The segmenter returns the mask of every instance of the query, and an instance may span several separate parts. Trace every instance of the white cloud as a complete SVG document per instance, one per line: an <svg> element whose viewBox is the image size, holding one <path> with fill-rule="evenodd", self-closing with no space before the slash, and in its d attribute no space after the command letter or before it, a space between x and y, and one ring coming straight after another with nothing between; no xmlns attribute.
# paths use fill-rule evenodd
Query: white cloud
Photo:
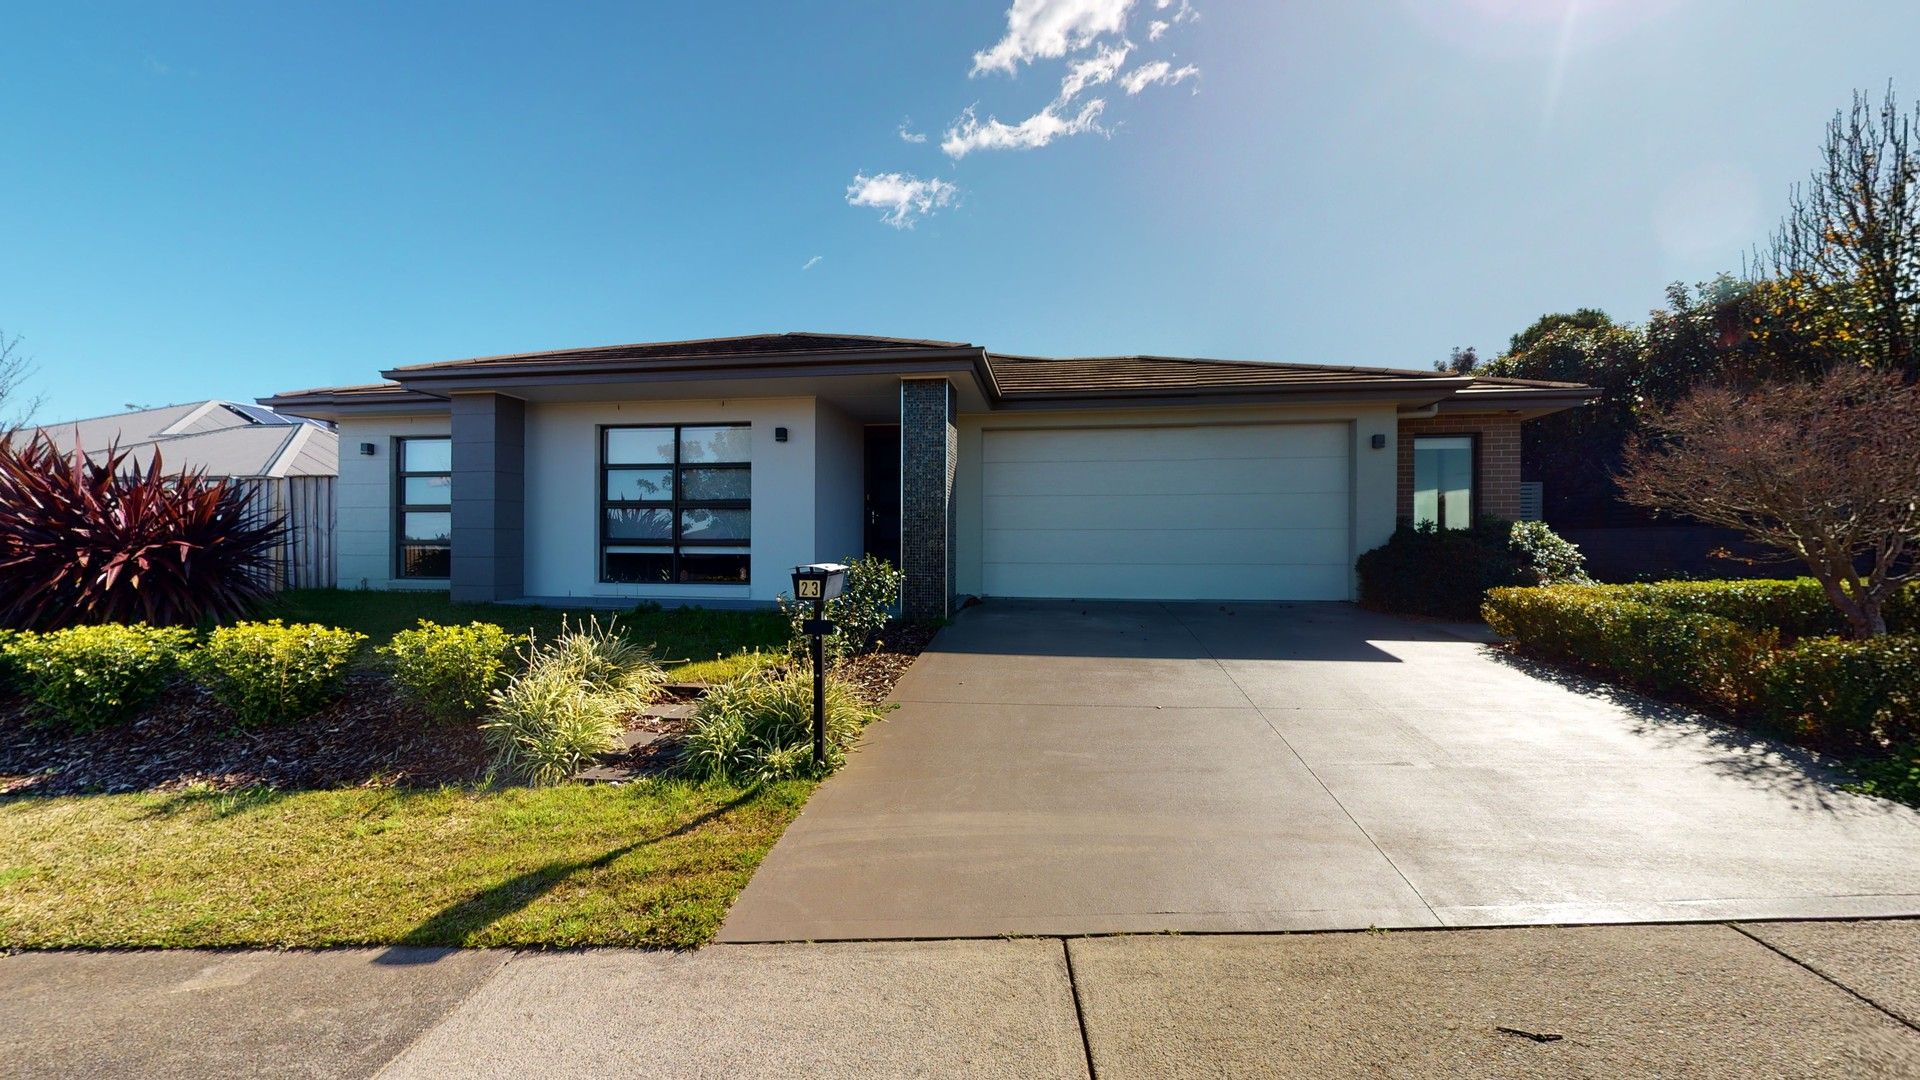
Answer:
<svg viewBox="0 0 1920 1080"><path fill-rule="evenodd" d="M821 262L824 256L820 255L815 255L806 260L802 267L803 272L808 271Z"/></svg>
<svg viewBox="0 0 1920 1080"><path fill-rule="evenodd" d="M1131 50L1131 45L1123 41L1119 46L1101 46L1094 56L1069 63L1067 75L1063 78L1057 102L1063 104L1069 101L1087 87L1110 82L1124 64Z"/></svg>
<svg viewBox="0 0 1920 1080"><path fill-rule="evenodd" d="M1057 58L1086 47L1103 35L1120 33L1134 0L1013 0L1007 12L1007 33L998 43L974 55L973 75L995 71L1015 72L1019 64L1041 58Z"/></svg>
<svg viewBox="0 0 1920 1080"><path fill-rule="evenodd" d="M1163 20L1154 20L1149 23L1148 40L1152 42L1158 41L1170 27L1170 23Z"/></svg>
<svg viewBox="0 0 1920 1080"><path fill-rule="evenodd" d="M1120 83L1128 95L1137 95L1148 87L1157 84L1174 85L1199 74L1199 69L1191 64L1175 70L1167 61L1156 61L1140 66L1119 79Z"/></svg>
<svg viewBox="0 0 1920 1080"><path fill-rule="evenodd" d="M901 122L897 129L897 133L902 141L912 144L921 144L926 142L928 138L926 134L912 131L910 118Z"/></svg>
<svg viewBox="0 0 1920 1080"><path fill-rule="evenodd" d="M896 228L910 228L920 219L939 209L953 205L958 195L958 188L951 183L937 178L922 179L912 175L894 172L871 175L858 173L846 191L846 200L849 205L882 209L881 221Z"/></svg>
<svg viewBox="0 0 1920 1080"><path fill-rule="evenodd" d="M1066 116L1057 111L1057 103L1048 105L1040 112L1015 125L1009 125L991 116L985 121L980 121L971 106L946 133L940 148L951 158L958 159L976 150L1003 149L1033 149L1046 146L1057 138L1093 131L1103 131L1097 121L1106 104L1103 99L1092 99L1085 104L1076 115Z"/></svg>

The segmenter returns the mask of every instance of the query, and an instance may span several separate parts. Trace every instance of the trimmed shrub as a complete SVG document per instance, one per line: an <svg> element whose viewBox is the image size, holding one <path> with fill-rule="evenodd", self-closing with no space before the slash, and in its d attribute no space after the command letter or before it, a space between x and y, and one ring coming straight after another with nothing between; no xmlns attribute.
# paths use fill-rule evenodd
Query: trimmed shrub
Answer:
<svg viewBox="0 0 1920 1080"><path fill-rule="evenodd" d="M1884 743L1920 743L1920 638L1889 636L1863 641L1829 638L1805 638L1775 656L1765 675L1765 708L1770 721L1800 740L1838 748L1877 749Z"/></svg>
<svg viewBox="0 0 1920 1080"><path fill-rule="evenodd" d="M1605 669L1642 688L1667 695L1691 697L1732 709L1750 707L1761 698L1764 670L1780 639L1776 630L1754 631L1717 616L1675 611L1618 597L1612 589L1588 585L1495 589L1488 594L1482 613L1493 630L1549 658Z"/></svg>
<svg viewBox="0 0 1920 1080"><path fill-rule="evenodd" d="M491 775L540 786L562 783L597 756L617 749L626 717L655 698L666 676L647 650L620 637L611 621L603 628L595 618L586 625L569 628L547 645L531 646L522 654L526 670L490 695L488 714L482 724L493 759Z"/></svg>
<svg viewBox="0 0 1920 1080"><path fill-rule="evenodd" d="M864 653L876 647L900 598L905 575L885 559L870 555L857 559L849 559L845 585L841 595L826 603L826 618L836 624L835 632L824 640L829 659L839 659ZM787 599L783 594L780 604L790 623L790 654L797 659L808 655L811 640L802 630L802 622L812 617L812 603Z"/></svg>
<svg viewBox="0 0 1920 1080"><path fill-rule="evenodd" d="M1542 521L1522 521L1512 523L1509 534L1509 545L1519 558L1520 572L1528 584L1539 585L1570 584L1591 584L1592 580L1587 573L1584 556L1578 546L1555 533Z"/></svg>
<svg viewBox="0 0 1920 1080"><path fill-rule="evenodd" d="M1416 526L1403 522L1386 544L1362 555L1356 563L1361 603L1389 612L1464 620L1477 618L1489 589L1515 586L1590 583L1581 551L1540 522L1508 522L1486 517L1469 529L1441 529L1430 523Z"/></svg>
<svg viewBox="0 0 1920 1080"><path fill-rule="evenodd" d="M1715 615L1754 630L1777 630L1787 639L1832 636L1844 632L1844 622L1832 606L1819 582L1810 577L1786 580L1767 579L1679 581L1599 586L1607 595L1682 612ZM1920 632L1920 581L1904 587L1888 602L1885 612L1892 633Z"/></svg>
<svg viewBox="0 0 1920 1080"><path fill-rule="evenodd" d="M39 713L74 730L87 731L128 719L158 694L180 670L183 654L193 642L193 633L183 628L155 628L143 625L108 624L19 636L6 645L6 654L25 694Z"/></svg>
<svg viewBox="0 0 1920 1080"><path fill-rule="evenodd" d="M282 722L310 715L336 697L356 653L367 639L362 633L314 624L286 624L277 619L264 622L239 623L215 629L189 662L194 678L222 704L233 710L242 724L252 726Z"/></svg>
<svg viewBox="0 0 1920 1080"><path fill-rule="evenodd" d="M97 623L187 625L242 616L271 597L272 553L284 535L283 522L253 513L246 486L198 472L167 472L157 450L144 471L131 463L128 451L112 447L94 461L79 447L63 453L41 434L25 442L0 436L0 623L14 628L51 629Z"/></svg>
<svg viewBox="0 0 1920 1080"><path fill-rule="evenodd" d="M812 756L812 682L810 674L796 672L782 676L753 675L712 688L700 702L692 725L686 736L675 771L694 780L723 779L741 783L760 783L816 774ZM831 772L844 762L846 752L866 724L878 718L880 711L860 704L846 684L830 677L826 682L827 771Z"/></svg>
<svg viewBox="0 0 1920 1080"><path fill-rule="evenodd" d="M528 640L524 636L512 635L496 624L476 621L464 626L441 625L422 618L416 628L401 631L377 651L389 663L394 681L401 695L438 719L450 721L472 717L482 709L507 672L507 658Z"/></svg>
<svg viewBox="0 0 1920 1080"><path fill-rule="evenodd" d="M1920 743L1898 748L1883 758L1856 763L1856 770L1860 777L1859 781L1850 786L1852 790L1895 800L1920 807Z"/></svg>
<svg viewBox="0 0 1920 1080"><path fill-rule="evenodd" d="M0 628L0 695L9 695L17 688L18 678L15 663L8 651L11 644L23 638L22 632Z"/></svg>

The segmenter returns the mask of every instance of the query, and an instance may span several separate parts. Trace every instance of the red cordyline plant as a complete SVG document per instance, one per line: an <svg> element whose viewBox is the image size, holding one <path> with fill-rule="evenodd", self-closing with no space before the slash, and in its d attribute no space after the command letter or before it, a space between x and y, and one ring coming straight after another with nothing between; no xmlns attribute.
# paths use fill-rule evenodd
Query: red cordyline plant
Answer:
<svg viewBox="0 0 1920 1080"><path fill-rule="evenodd" d="M0 627L41 630L107 622L185 625L246 615L271 594L272 551L284 538L284 523L251 513L246 488L199 471L167 475L157 447L145 470L129 466L129 452L112 446L95 462L77 445L66 455L41 433L27 440L0 436Z"/></svg>

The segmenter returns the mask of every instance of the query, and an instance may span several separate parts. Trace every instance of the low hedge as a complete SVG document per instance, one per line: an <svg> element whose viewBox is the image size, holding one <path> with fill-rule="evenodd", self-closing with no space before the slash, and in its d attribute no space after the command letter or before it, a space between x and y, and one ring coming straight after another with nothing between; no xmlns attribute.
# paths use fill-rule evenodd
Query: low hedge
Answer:
<svg viewBox="0 0 1920 1080"><path fill-rule="evenodd" d="M184 656L194 641L192 630L107 624L40 633L22 633L11 636L4 647L11 676L41 717L81 733L127 720L147 704L180 672Z"/></svg>
<svg viewBox="0 0 1920 1080"><path fill-rule="evenodd" d="M1483 616L1495 631L1554 659L1609 669L1637 686L1663 694L1697 698L1730 709L1748 708L1759 700L1766 658L1779 646L1777 631L1755 631L1714 615L1673 610L1612 595L1606 587L1585 586L1492 589L1483 608Z"/></svg>
<svg viewBox="0 0 1920 1080"><path fill-rule="evenodd" d="M1811 577L1786 580L1675 581L1601 587L1614 596L1679 611L1715 615L1755 630L1777 630L1788 639L1839 635L1845 630L1841 617L1833 607L1820 583ZM1890 631L1896 634L1920 632L1920 582L1912 582L1896 593L1884 609Z"/></svg>
<svg viewBox="0 0 1920 1080"><path fill-rule="evenodd" d="M1760 583L1754 590L1667 588L1660 586L1562 586L1496 589L1490 592L1482 613L1493 630L1546 658L1603 669L1631 685L1665 696L1696 700L1757 719L1794 740L1830 750L1871 750L1920 738L1920 637L1892 636L1866 641L1810 636L1783 647L1779 628L1754 628L1723 616L1684 608L1686 601L1756 617L1759 611L1805 612L1791 583ZM1635 597L1682 598L1673 606ZM1739 583L1673 583L1683 586Z"/></svg>
<svg viewBox="0 0 1920 1080"><path fill-rule="evenodd" d="M254 726L286 722L313 714L337 696L351 664L367 635L316 624L287 624L275 619L264 622L243 622L214 629L203 646L188 658L187 666L198 682L218 701L232 710L243 725Z"/></svg>
<svg viewBox="0 0 1920 1080"><path fill-rule="evenodd" d="M1828 638L1806 638L1775 655L1766 670L1764 702L1770 720L1788 734L1802 740L1864 748L1876 747L1882 739L1895 744L1920 740L1920 637L1889 636L1863 641Z"/></svg>

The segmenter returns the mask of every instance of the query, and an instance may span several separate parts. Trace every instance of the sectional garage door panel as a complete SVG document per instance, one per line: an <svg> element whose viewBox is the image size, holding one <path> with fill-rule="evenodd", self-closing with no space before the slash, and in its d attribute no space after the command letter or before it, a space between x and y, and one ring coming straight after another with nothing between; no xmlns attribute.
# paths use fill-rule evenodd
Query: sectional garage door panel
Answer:
<svg viewBox="0 0 1920 1080"><path fill-rule="evenodd" d="M988 595L1144 599L1347 599L1350 575L1348 427L1342 424L987 430L982 441L982 588Z"/></svg>

